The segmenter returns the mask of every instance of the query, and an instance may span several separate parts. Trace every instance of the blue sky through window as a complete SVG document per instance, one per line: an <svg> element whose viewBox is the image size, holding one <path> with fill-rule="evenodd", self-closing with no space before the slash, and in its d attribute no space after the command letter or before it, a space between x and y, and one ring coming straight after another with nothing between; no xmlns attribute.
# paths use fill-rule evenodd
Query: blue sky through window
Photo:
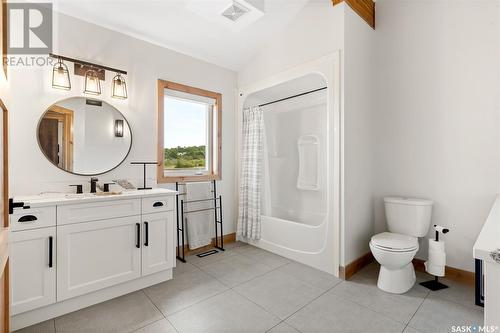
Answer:
<svg viewBox="0 0 500 333"><path fill-rule="evenodd" d="M206 145L207 135L207 105L205 104L165 96L164 105L164 120L165 124L164 131L164 147L169 148L189 146L197 146Z"/></svg>

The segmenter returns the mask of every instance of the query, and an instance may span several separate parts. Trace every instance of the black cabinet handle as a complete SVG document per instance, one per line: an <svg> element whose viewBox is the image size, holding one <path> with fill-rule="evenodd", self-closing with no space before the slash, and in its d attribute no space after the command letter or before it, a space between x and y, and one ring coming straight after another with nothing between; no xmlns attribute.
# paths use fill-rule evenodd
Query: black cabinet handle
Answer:
<svg viewBox="0 0 500 333"><path fill-rule="evenodd" d="M140 248L140 223L136 223L136 248Z"/></svg>
<svg viewBox="0 0 500 333"><path fill-rule="evenodd" d="M49 236L49 268L52 268L53 266L53 237L51 236Z"/></svg>
<svg viewBox="0 0 500 333"><path fill-rule="evenodd" d="M144 222L145 230L145 239L144 246L149 246L149 226L148 222Z"/></svg>
<svg viewBox="0 0 500 333"><path fill-rule="evenodd" d="M20 223L27 222L32 222L37 220L37 217L33 215L25 215L21 217L18 220L18 222L22 222Z"/></svg>
<svg viewBox="0 0 500 333"><path fill-rule="evenodd" d="M162 207L164 205L163 202L155 202L153 205L153 207Z"/></svg>

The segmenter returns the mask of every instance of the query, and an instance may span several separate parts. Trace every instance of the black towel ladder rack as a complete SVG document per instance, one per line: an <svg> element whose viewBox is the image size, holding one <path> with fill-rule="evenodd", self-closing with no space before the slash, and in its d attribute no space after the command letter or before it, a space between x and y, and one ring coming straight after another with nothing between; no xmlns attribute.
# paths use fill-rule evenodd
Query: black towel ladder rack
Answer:
<svg viewBox="0 0 500 333"><path fill-rule="evenodd" d="M219 250L224 251L223 236L222 199L221 195L217 196L217 187L216 180L212 180L213 189L212 190L213 196L210 198L191 200L180 199L181 196L186 196L186 186L188 182L176 182L175 184L177 193L176 197L177 213L177 237L176 258L180 261L184 263L186 262L185 257L185 243L186 239L185 230L185 215L198 212L214 210L214 218L215 238L214 247ZM186 205L190 203L196 203L199 202L213 202L213 207L188 211ZM179 192L180 186L184 186L184 192ZM207 181L199 181L203 183Z"/></svg>

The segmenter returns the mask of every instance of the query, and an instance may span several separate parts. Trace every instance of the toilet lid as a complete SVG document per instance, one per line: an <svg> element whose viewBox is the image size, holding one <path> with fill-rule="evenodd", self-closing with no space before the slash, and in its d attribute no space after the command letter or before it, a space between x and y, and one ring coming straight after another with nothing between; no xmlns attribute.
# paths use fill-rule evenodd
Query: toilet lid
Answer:
<svg viewBox="0 0 500 333"><path fill-rule="evenodd" d="M371 238L372 244L378 247L393 250L407 250L405 251L412 250L418 248L418 242L417 238L411 236L388 232L384 232L379 234L375 235Z"/></svg>

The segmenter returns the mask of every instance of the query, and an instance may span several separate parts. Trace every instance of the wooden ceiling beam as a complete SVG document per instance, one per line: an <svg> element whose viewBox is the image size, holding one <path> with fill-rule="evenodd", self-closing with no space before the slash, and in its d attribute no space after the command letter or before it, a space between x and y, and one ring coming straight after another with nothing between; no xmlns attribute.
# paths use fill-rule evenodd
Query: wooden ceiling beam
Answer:
<svg viewBox="0 0 500 333"><path fill-rule="evenodd" d="M372 0L331 0L334 6L343 2L347 4L362 18L375 30L375 2Z"/></svg>

